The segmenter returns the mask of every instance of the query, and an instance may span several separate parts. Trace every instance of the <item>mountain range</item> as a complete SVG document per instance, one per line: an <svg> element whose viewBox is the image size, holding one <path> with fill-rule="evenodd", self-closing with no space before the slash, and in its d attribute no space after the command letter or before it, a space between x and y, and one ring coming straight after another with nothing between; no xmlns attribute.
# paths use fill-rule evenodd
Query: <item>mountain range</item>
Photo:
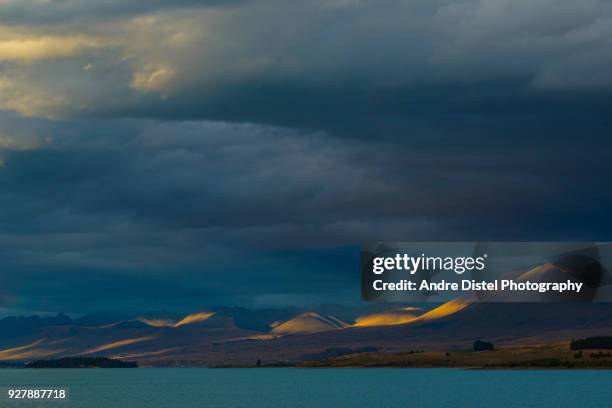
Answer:
<svg viewBox="0 0 612 408"><path fill-rule="evenodd" d="M61 313L55 316L6 317L0 320L0 361L10 362L69 356L104 356L138 361L140 365L179 366L254 365L258 360L266 364L279 364L321 359L364 351L400 352L415 350L439 351L469 348L475 339L485 339L499 346L534 345L566 341L578 337L612 334L612 304L581 302L527 303L472 302L468 299L458 298L440 305L368 304L362 307L349 307L329 305L311 309L287 308L256 310L234 307L220 307L199 311L185 316L161 311L138 314L102 313L73 317ZM533 280L542 273L551 274L551 267L526 272Z"/></svg>

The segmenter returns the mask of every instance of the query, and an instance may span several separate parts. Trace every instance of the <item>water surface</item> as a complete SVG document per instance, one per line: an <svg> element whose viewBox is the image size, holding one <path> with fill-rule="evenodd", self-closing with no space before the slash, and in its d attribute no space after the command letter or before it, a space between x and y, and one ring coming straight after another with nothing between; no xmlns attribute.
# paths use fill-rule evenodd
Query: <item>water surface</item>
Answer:
<svg viewBox="0 0 612 408"><path fill-rule="evenodd" d="M600 407L612 405L612 371L579 370L497 371L445 369L251 369L145 368L137 369L0 369L0 390L9 387L69 387L69 401L28 403L7 402L4 395L0 400L0 406L42 407L123 408L217 407L222 408L324 407L345 408L363 407L374 408L422 408L561 407Z"/></svg>

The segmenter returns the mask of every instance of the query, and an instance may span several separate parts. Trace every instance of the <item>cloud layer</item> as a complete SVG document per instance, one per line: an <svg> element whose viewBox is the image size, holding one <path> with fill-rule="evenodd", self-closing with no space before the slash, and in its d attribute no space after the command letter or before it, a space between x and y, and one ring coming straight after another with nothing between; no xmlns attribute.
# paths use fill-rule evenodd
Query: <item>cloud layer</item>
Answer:
<svg viewBox="0 0 612 408"><path fill-rule="evenodd" d="M79 311L109 305L139 308L152 304L189 308L217 303L263 305L295 298L307 302L330 301L329 288L342 287L344 292L332 294L335 300L357 300L357 244L371 240L607 240L611 197L608 186L610 154L612 6L606 1L518 0L426 0L186 1L165 2L0 0L0 248L2 288L0 307ZM82 286L89 287L87 300L73 298Z"/></svg>
<svg viewBox="0 0 612 408"><path fill-rule="evenodd" d="M92 120L56 123L47 121L33 122L8 116L14 137L2 139L0 178L0 243L5 287L22 296L13 298L19 307L41 310L76 309L103 304L107 295L117 304L143 308L153 299L160 304L200 306L214 303L266 304L284 293L322 302L336 284L347 292L334 298L349 301L357 296L357 244L374 240L509 240L604 239L611 222L606 212L611 198L607 183L610 143L604 135L607 131L574 118L548 127L527 121L520 126L530 136L500 139L497 121L428 125L426 133L415 132L410 140L373 141L360 139L350 141L324 133L256 125L215 122L164 122L145 120ZM84 305L72 297L80 284L91 288L90 304ZM584 124L592 135L582 138L583 151L576 151L573 140ZM498 132L498 139L490 140L487 132Z"/></svg>
<svg viewBox="0 0 612 408"><path fill-rule="evenodd" d="M356 111L372 118L417 110L460 109L456 105L444 106L450 95L465 109L482 100L470 90L476 84L493 88L496 99L509 99L519 104L532 95L544 97L580 91L609 91L612 81L609 69L612 32L612 7L605 1L591 0L580 4L557 0L521 1L502 0L378 1L332 1L310 0L302 2L269 0L241 2L203 1L159 2L136 2L132 5L117 1L88 2L80 1L59 2L11 1L2 3L4 24L0 32L1 84L14 96L0 99L0 106L27 115L55 117L94 115L209 118L263 122L271 124L322 126L324 118L304 119L340 105L339 119L347 122ZM421 106L416 102L424 92L433 106ZM372 105L373 98L383 106Z"/></svg>

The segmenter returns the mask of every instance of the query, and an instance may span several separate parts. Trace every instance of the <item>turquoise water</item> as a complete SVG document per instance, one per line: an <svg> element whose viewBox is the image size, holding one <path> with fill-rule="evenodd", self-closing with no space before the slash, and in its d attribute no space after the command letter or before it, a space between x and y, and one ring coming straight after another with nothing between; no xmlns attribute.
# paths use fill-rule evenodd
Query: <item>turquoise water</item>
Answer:
<svg viewBox="0 0 612 408"><path fill-rule="evenodd" d="M19 402L7 402L5 395L0 398L0 407L83 407L128 408L215 407L224 408L247 407L251 408L298 407L438 408L545 407L603 407L612 405L612 371L495 371L440 369L169 369L58 369L52 370L8 369L0 370L0 388L6 392L6 387L69 387L69 401L27 403Z"/></svg>

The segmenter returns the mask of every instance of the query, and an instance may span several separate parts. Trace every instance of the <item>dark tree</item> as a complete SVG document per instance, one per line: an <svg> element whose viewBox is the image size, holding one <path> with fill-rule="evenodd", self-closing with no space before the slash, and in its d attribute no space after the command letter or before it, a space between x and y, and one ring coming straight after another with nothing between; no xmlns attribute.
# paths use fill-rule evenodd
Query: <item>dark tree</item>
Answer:
<svg viewBox="0 0 612 408"><path fill-rule="evenodd" d="M582 339L572 340L570 343L570 349L574 350L595 349L612 349L612 336L599 336L595 337L590 337Z"/></svg>
<svg viewBox="0 0 612 408"><path fill-rule="evenodd" d="M66 357L57 359L43 360L38 360L28 363L26 367L29 368L94 368L92 367L101 368L137 368L138 366L135 361L125 361L113 359L105 357L81 357L78 356L74 357Z"/></svg>

